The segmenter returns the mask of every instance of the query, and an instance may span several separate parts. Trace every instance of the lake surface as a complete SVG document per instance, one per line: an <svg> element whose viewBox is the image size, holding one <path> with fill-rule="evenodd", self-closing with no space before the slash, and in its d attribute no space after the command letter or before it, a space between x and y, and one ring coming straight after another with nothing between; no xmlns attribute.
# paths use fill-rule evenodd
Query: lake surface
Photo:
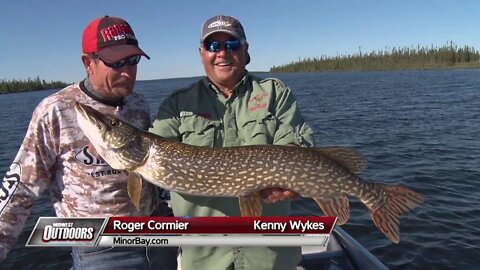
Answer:
<svg viewBox="0 0 480 270"><path fill-rule="evenodd" d="M480 70L442 70L431 71L360 72L281 74L261 73L262 77L278 77L293 90L302 112L314 131L317 146L330 146L335 145L352 147L360 151L369 162L369 167L361 176L367 180L402 184L413 188L426 196L424 204L401 219L401 243L393 244L375 227L364 205L354 198L350 199L351 216L347 224L342 227L375 255L391 269L477 269L480 261ZM21 143L33 110L39 101L55 90L0 95L0 117L3 121L0 154L0 171L3 175L8 169ZM24 245L38 217L54 215L48 192L36 202L31 215L17 245L0 267L6 269L63 269L71 267L69 248L25 248ZM148 97L153 117L161 102L172 90L193 83L197 78L138 81L136 89ZM319 209L311 199L302 199L294 203L295 214L319 215Z"/></svg>

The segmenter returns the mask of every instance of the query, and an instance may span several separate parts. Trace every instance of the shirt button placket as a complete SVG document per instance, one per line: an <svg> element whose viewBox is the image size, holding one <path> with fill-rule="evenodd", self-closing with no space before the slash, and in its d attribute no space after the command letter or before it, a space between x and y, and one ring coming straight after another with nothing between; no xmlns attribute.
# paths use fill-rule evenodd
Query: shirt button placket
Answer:
<svg viewBox="0 0 480 270"><path fill-rule="evenodd" d="M240 249L236 248L235 247L232 251L234 259L234 266L235 270L242 270L246 269L245 267L244 254Z"/></svg>

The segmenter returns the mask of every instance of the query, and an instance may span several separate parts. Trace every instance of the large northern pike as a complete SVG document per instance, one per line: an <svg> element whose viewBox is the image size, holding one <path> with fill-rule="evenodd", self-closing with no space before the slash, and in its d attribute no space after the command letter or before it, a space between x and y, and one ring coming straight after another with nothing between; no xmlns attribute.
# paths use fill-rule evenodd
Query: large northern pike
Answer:
<svg viewBox="0 0 480 270"><path fill-rule="evenodd" d="M345 223L349 217L349 206L347 196L356 196L366 205L376 226L393 242L399 243L399 216L418 206L423 200L421 195L407 188L396 185L369 182L361 179L357 174L366 168L366 163L358 153L350 149L341 147L319 148L307 148L287 146L264 145L218 148L191 146L161 137L134 127L112 116L105 115L88 106L77 103L75 107L79 126L99 153L112 168L137 173L153 184L177 192L207 196L234 196L239 198L240 209L243 216L259 216L262 212L262 205L259 190L274 187L288 189L315 200L326 215L337 216L340 225Z"/></svg>

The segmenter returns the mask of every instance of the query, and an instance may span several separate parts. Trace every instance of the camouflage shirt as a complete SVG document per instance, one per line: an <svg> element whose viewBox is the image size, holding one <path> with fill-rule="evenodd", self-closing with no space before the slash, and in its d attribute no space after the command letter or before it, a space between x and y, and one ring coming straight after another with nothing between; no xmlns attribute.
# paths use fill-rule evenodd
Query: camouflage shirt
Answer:
<svg viewBox="0 0 480 270"><path fill-rule="evenodd" d="M151 125L148 104L142 95L134 93L123 99L121 106L115 106L107 105L96 100L87 95L88 91L80 89L80 84L75 84L47 97L36 107L21 147L3 181L0 191L0 260L4 259L8 251L12 248L23 228L27 218L35 201L48 186L50 188L56 214L61 217L82 217L124 215L137 215L150 214L152 206L155 202L151 201L141 211L137 211L130 199L127 190L127 173L113 169L101 159L95 157L88 148L89 142L87 138L81 131L77 123L74 103L78 102L91 106L104 113L112 114L131 123L139 128L146 129ZM154 187L145 186L144 191L149 198L156 198Z"/></svg>

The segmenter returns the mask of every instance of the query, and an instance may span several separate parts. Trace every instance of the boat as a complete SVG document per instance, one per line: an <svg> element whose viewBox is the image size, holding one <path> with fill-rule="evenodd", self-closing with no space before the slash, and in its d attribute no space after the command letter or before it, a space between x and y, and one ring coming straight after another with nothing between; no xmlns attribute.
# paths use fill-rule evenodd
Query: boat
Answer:
<svg viewBox="0 0 480 270"><path fill-rule="evenodd" d="M302 260L296 270L378 270L388 270L388 268L377 258L345 231L337 226L336 226L330 237L329 242L326 247L310 246L302 246Z"/></svg>
<svg viewBox="0 0 480 270"><path fill-rule="evenodd" d="M302 259L296 269L297 270L388 270L388 268L377 258L345 231L337 226L336 226L331 235L328 243L326 247L320 246L302 246ZM178 259L178 270L181 270L181 259L179 255Z"/></svg>

